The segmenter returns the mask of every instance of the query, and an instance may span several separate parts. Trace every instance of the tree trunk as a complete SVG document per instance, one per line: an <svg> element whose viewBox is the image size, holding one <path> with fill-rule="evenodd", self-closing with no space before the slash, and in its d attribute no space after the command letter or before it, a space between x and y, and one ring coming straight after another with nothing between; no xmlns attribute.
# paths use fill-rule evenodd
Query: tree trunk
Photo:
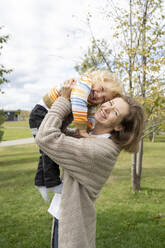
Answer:
<svg viewBox="0 0 165 248"><path fill-rule="evenodd" d="M155 130L152 134L152 141L154 144L155 140L155 137L156 133Z"/></svg>
<svg viewBox="0 0 165 248"><path fill-rule="evenodd" d="M141 182L142 166L143 150L143 139L141 139L139 145L139 151L137 159L136 173L137 177L136 176L137 180L136 185L136 190L140 191L141 187Z"/></svg>
<svg viewBox="0 0 165 248"><path fill-rule="evenodd" d="M136 169L137 165L137 153L134 153L132 156L132 167L131 172L132 176L131 174L132 184L132 190L135 191L136 191L137 179ZM130 55L129 58L129 82L130 94L132 97L132 65L133 61L132 59L132 55ZM133 35L132 30L132 0L129 1L130 13L130 18L129 16L130 24L130 47L132 51L132 46L133 38L132 40Z"/></svg>
<svg viewBox="0 0 165 248"><path fill-rule="evenodd" d="M141 182L142 166L143 150L143 140L142 138L139 144L139 151L138 153L134 153L132 156L132 172L131 170L132 174L132 187L133 191L140 191L141 187Z"/></svg>
<svg viewBox="0 0 165 248"><path fill-rule="evenodd" d="M137 179L136 169L137 161L137 153L133 153L135 154L132 154L132 165L131 172L132 176L131 174L132 182L132 187L133 191L136 191Z"/></svg>
<svg viewBox="0 0 165 248"><path fill-rule="evenodd" d="M143 149L143 139L141 139L139 144L139 148L138 157L136 159L136 185L135 189L139 191L140 191L141 175L142 171L142 167ZM146 78L147 70L146 72L147 58L145 54L142 57L143 77L142 75L142 85L141 89L142 91L141 93L143 98L145 98L146 92L145 86L146 82ZM146 45L146 28L147 18L148 4L148 0L146 0L145 5L145 7L143 17L143 21L142 23L144 32L142 32L142 46L145 47ZM134 191L134 188L133 189Z"/></svg>

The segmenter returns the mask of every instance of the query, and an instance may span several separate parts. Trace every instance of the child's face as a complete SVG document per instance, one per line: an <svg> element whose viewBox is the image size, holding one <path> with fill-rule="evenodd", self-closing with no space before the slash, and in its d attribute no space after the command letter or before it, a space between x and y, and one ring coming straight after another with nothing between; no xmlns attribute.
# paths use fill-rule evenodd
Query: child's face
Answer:
<svg viewBox="0 0 165 248"><path fill-rule="evenodd" d="M111 91L110 90L110 84L106 83L102 83L100 84L93 84L91 88L91 91L88 97L88 102L89 102L94 105L96 105L101 104L110 100L113 98L113 95Z"/></svg>

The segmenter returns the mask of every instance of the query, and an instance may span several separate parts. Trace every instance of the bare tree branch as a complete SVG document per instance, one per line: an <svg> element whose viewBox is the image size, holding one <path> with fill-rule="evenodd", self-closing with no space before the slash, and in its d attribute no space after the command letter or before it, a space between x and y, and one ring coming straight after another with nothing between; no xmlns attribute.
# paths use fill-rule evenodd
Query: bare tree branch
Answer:
<svg viewBox="0 0 165 248"><path fill-rule="evenodd" d="M152 130L141 137L144 138L155 131L158 130L158 127L156 128L153 130Z"/></svg>
<svg viewBox="0 0 165 248"><path fill-rule="evenodd" d="M114 3L113 0L111 0L112 6L114 10L115 11L118 18L120 22L122 30L122 33L124 36L125 43L128 48L128 45L125 33L123 29L122 21L120 15L118 13Z"/></svg>
<svg viewBox="0 0 165 248"><path fill-rule="evenodd" d="M88 26L93 40L96 46L102 57L104 61L107 66L107 68L108 68L110 72L112 72L111 68L109 64L104 55L104 54L98 45L93 33L91 27L89 20L88 21Z"/></svg>

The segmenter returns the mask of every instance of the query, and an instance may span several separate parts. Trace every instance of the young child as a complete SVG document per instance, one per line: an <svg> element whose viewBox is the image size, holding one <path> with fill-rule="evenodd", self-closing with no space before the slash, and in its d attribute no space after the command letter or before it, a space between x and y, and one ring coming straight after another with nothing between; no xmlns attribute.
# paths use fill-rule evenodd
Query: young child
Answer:
<svg viewBox="0 0 165 248"><path fill-rule="evenodd" d="M80 137L92 137L87 134L87 129L93 130L94 125L94 119L95 107L102 103L112 99L118 95L122 93L121 85L116 75L116 74L103 70L96 70L98 71L88 72L81 76L76 82L72 90L71 95L71 99L73 119L75 127L79 130ZM39 159L38 167L37 172L35 178L35 185L40 192L45 201L49 201L48 190L58 193L58 189L60 192L60 182L61 184L59 166L40 150L41 155ZM29 123L32 133L35 137L38 129L48 110L60 95L61 87L59 86L53 88L50 92L43 97L39 104L36 105L30 114Z"/></svg>

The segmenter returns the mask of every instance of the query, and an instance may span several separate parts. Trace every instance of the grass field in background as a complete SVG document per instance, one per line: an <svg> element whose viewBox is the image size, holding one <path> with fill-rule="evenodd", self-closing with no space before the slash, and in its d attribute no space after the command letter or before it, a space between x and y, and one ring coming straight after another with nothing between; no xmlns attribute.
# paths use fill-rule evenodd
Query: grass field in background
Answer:
<svg viewBox="0 0 165 248"><path fill-rule="evenodd" d="M4 133L2 137L2 141L14 140L15 139L27 138L32 137L31 130L30 132L28 121L8 121L4 123L3 124L1 128L0 128Z"/></svg>
<svg viewBox="0 0 165 248"><path fill-rule="evenodd" d="M28 121L7 121L3 123L2 126L5 127L18 127L29 128L29 125Z"/></svg>
<svg viewBox="0 0 165 248"><path fill-rule="evenodd" d="M14 140L15 139L27 138L32 137L32 136L31 132L29 128L29 124L28 121L8 121L4 123L3 124L1 128L0 126L0 130L3 130L4 132L2 139L2 141ZM165 134L163 135L156 135L155 142L165 142ZM145 140L150 142L147 136ZM73 127L73 124L71 124L70 127Z"/></svg>
<svg viewBox="0 0 165 248"><path fill-rule="evenodd" d="M97 218L97 248L165 248L165 175L164 164L165 158L164 153L165 147L165 143L161 142L152 144L147 141L144 146L144 158L142 178L142 190L137 193L133 193L131 189L130 182L131 155L127 153L122 152L119 158L111 176L101 192L99 198L96 202ZM51 216L47 213L48 205L41 198L39 194L33 185L33 180L36 169L38 156L38 150L35 144L22 146L4 147L0 148L0 236L0 247L7 248L50 248Z"/></svg>
<svg viewBox="0 0 165 248"><path fill-rule="evenodd" d="M17 139L26 138L32 137L32 134L30 130L28 121L5 121L0 128L0 131L2 131L4 132L2 137L2 141L6 141L13 140ZM73 127L73 124L71 124L70 127Z"/></svg>

